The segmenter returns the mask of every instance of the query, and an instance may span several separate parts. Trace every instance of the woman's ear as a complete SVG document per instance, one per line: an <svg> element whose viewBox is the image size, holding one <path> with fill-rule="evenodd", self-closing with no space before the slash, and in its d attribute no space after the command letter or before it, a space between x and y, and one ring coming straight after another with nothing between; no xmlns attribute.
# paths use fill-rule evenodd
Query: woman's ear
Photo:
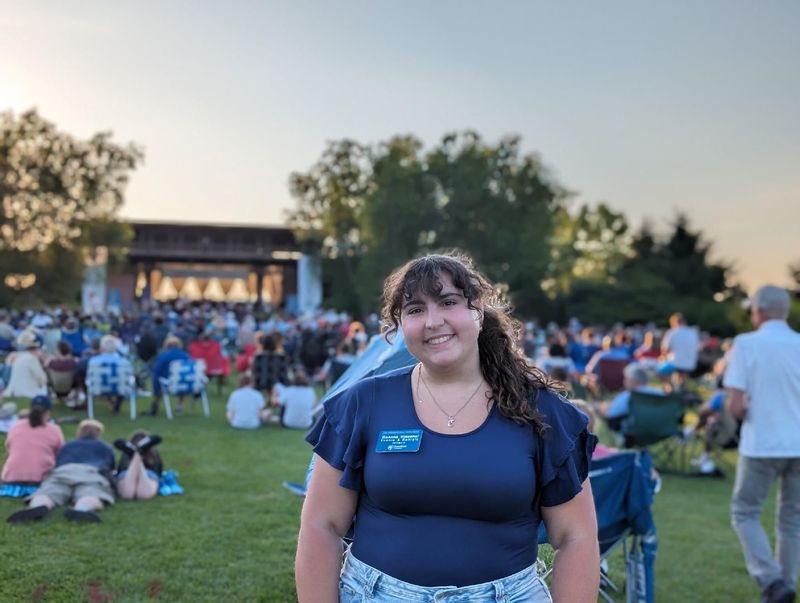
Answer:
<svg viewBox="0 0 800 603"><path fill-rule="evenodd" d="M476 321L478 322L479 330L481 330L483 325L484 315L484 310L482 304L474 307L476 314Z"/></svg>

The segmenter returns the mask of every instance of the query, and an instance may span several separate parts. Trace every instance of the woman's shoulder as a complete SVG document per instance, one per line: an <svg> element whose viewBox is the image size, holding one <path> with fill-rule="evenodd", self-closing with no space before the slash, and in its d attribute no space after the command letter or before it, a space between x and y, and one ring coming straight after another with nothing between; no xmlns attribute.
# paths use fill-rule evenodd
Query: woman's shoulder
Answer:
<svg viewBox="0 0 800 603"><path fill-rule="evenodd" d="M562 394L550 389L543 388L537 390L534 401L535 407L545 427L545 436L549 430L554 430L561 435L579 433L588 427L588 417Z"/></svg>
<svg viewBox="0 0 800 603"><path fill-rule="evenodd" d="M352 416L366 417L370 412L372 405L378 401L387 402L401 396L410 395L410 391L403 384L408 381L410 372L414 367L404 367L383 374L365 377L348 386L323 402L325 413L329 419L335 420L339 417Z"/></svg>
<svg viewBox="0 0 800 603"><path fill-rule="evenodd" d="M48 421L45 425L45 429L49 432L60 436L63 435L63 431L60 425L52 421Z"/></svg>

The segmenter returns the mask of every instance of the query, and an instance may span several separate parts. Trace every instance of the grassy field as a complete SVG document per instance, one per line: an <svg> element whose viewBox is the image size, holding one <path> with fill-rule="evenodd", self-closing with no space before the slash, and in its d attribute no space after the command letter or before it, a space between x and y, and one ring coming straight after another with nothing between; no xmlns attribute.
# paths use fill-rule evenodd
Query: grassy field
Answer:
<svg viewBox="0 0 800 603"><path fill-rule="evenodd" d="M301 433L270 427L254 432L234 432L224 423L223 396L213 396L211 419L202 418L199 407L170 422L163 418L139 418L135 426L162 434L164 441L160 448L167 469L176 469L186 494L140 502L121 501L103 511L101 524L76 525L66 522L58 509L40 523L23 525L0 524L0 601L170 601L266 601L289 602L295 600L292 569L301 500L280 487L283 480L302 481L310 452ZM758 600L758 591L746 574L739 546L728 520L728 501L732 485L731 479L697 479L666 476L654 507L660 542L656 578L657 601L740 602ZM132 423L123 415L113 418L103 404L97 414L107 425L107 441L130 434ZM21 507L19 500L0 499L0 514L4 517ZM67 439L73 438L75 425L63 425ZM771 521L773 510L771 501L767 512Z"/></svg>

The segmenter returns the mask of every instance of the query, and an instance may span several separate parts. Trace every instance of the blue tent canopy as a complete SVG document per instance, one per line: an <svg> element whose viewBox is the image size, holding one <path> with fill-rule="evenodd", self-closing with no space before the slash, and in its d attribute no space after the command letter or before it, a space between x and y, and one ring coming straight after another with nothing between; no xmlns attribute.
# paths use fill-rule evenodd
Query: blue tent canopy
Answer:
<svg viewBox="0 0 800 603"><path fill-rule="evenodd" d="M366 349L326 392L322 401L323 405L330 398L361 380L371 376L383 374L393 370L409 366L417 363L417 359L407 350L402 331L397 331L390 345L382 335L376 335L372 337Z"/></svg>

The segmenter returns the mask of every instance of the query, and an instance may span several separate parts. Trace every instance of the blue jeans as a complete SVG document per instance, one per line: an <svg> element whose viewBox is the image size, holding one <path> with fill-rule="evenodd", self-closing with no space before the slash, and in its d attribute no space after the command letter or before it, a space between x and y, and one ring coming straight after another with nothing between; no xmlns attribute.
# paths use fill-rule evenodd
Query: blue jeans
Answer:
<svg viewBox="0 0 800 603"><path fill-rule="evenodd" d="M448 586L423 587L396 579L358 560L348 552L346 556L339 584L339 603L394 603L400 601L422 603L553 603L546 584L538 576L534 565L515 574L489 582L462 587Z"/></svg>

